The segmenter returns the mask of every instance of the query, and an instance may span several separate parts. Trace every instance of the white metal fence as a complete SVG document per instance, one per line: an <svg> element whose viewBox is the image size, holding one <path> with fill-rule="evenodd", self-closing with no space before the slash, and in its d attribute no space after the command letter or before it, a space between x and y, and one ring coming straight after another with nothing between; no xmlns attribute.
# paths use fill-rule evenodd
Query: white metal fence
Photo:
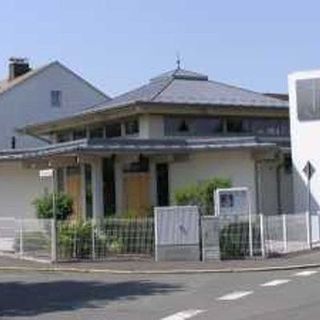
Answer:
<svg viewBox="0 0 320 320"><path fill-rule="evenodd" d="M53 257L52 253L54 249L52 240L55 237L53 220L47 219L24 219L4 218L0 218L0 254L17 256L21 258L47 261L51 261Z"/></svg>
<svg viewBox="0 0 320 320"><path fill-rule="evenodd" d="M99 260L122 257L129 258L150 258L154 256L155 244L155 224L153 218L128 219L110 218L98 222L94 221L79 222L71 221L60 221L55 224L53 220L0 218L0 254L44 261L67 261L78 259ZM259 257L270 257L305 250L320 246L320 213L310 215L302 213L300 214L276 215L252 215L250 220L248 215L224 215L216 217L210 216L202 216L199 231L202 240L200 245L203 257L230 259L254 256ZM177 219L177 227L182 233L187 231Z"/></svg>
<svg viewBox="0 0 320 320"><path fill-rule="evenodd" d="M142 257L149 257L153 255L154 249L154 218L137 218L131 219L109 218L98 221L87 221L83 222L67 221L59 221L57 224L57 260L63 261L84 259L87 260L97 260L108 259L118 257L124 257L128 258L133 255L135 258Z"/></svg>

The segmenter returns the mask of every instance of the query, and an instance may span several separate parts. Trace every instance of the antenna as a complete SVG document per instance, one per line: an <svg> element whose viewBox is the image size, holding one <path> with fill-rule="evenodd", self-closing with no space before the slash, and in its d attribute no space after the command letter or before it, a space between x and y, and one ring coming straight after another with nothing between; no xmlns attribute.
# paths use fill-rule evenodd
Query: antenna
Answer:
<svg viewBox="0 0 320 320"><path fill-rule="evenodd" d="M177 70L179 70L181 67L181 59L180 54L181 53L177 52L176 57Z"/></svg>

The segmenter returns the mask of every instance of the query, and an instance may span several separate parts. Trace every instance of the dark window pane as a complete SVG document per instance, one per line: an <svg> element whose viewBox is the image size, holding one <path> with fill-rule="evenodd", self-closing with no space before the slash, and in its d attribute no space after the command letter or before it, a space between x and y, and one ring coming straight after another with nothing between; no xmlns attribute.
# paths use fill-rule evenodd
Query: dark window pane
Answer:
<svg viewBox="0 0 320 320"><path fill-rule="evenodd" d="M168 164L166 163L160 163L156 165L157 183L157 205L160 206L168 206L169 204L169 187L168 168Z"/></svg>
<svg viewBox="0 0 320 320"><path fill-rule="evenodd" d="M84 129L80 129L78 130L74 130L73 133L73 140L77 140L86 138L86 130Z"/></svg>
<svg viewBox="0 0 320 320"><path fill-rule="evenodd" d="M120 137L121 135L121 124L119 123L113 123L115 124L110 124L106 126L106 137L109 138L116 137Z"/></svg>
<svg viewBox="0 0 320 320"><path fill-rule="evenodd" d="M92 188L92 172L91 165L87 164L85 164L85 184L86 208L86 215L88 219L91 219L93 216L93 207Z"/></svg>
<svg viewBox="0 0 320 320"><path fill-rule="evenodd" d="M227 132L234 133L238 133L245 132L243 124L243 119L239 118L230 118L228 119L227 120Z"/></svg>
<svg viewBox="0 0 320 320"><path fill-rule="evenodd" d="M61 132L63 133L58 133L56 138L58 143L66 142L71 140L70 137L70 133L68 132Z"/></svg>
<svg viewBox="0 0 320 320"><path fill-rule="evenodd" d="M103 160L103 190L104 204L104 208L105 216L107 216L115 214L116 208L115 179L115 175L114 162L113 158L106 158L104 159Z"/></svg>
<svg viewBox="0 0 320 320"><path fill-rule="evenodd" d="M101 127L97 127L99 128L94 128L90 129L89 133L89 137L93 139L94 138L103 138L104 136L104 129Z"/></svg>
<svg viewBox="0 0 320 320"><path fill-rule="evenodd" d="M62 105L62 92L59 90L52 90L51 93L51 106L54 107L61 107Z"/></svg>
<svg viewBox="0 0 320 320"><path fill-rule="evenodd" d="M128 121L125 122L125 131L126 135L130 135L139 133L139 121L136 119Z"/></svg>

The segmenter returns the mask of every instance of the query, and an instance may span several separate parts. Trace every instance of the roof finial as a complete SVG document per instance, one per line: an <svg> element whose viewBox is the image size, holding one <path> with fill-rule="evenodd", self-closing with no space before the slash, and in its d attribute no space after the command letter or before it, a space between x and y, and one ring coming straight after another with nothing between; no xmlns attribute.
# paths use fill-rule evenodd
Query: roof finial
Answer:
<svg viewBox="0 0 320 320"><path fill-rule="evenodd" d="M177 58L176 61L177 66L177 70L180 70L181 66L181 59L180 54L181 53L177 52L176 57Z"/></svg>

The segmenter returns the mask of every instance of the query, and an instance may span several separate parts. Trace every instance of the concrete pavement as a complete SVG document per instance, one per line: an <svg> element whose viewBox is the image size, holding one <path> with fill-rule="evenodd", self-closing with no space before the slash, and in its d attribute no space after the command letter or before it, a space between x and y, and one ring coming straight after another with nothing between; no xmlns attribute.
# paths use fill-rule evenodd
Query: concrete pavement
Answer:
<svg viewBox="0 0 320 320"><path fill-rule="evenodd" d="M223 320L258 319L266 320L319 319L320 303L320 269L315 269L302 270L278 271L274 272L184 275L153 275L152 277L144 275L119 276L102 274L34 273L0 273L0 313L1 319L64 319L151 320L216 319Z"/></svg>

